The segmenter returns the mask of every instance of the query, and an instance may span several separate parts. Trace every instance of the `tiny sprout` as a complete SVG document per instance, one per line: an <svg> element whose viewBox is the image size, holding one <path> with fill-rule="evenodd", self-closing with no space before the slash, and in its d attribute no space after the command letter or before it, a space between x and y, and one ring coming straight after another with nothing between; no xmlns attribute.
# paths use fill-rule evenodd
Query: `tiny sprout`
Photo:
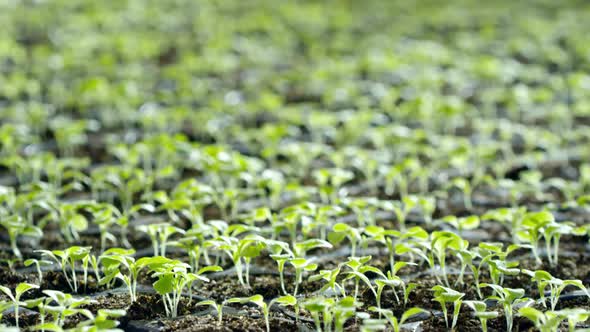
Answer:
<svg viewBox="0 0 590 332"><path fill-rule="evenodd" d="M496 295L488 297L488 299L496 300L503 306L506 319L507 331L512 331L513 321L513 306L518 303L524 302L528 300L527 298L523 298L525 291L524 289L520 288L515 289L511 288L507 288L497 285L484 283L479 286L481 287L489 287L493 289Z"/></svg>
<svg viewBox="0 0 590 332"><path fill-rule="evenodd" d="M153 248L154 252L154 256L165 256L166 252L166 248L168 244L168 238L172 235L176 233L184 234L185 232L183 229L173 226L167 223L160 223L156 224L146 225L141 225L136 227L137 230L148 234L152 241Z"/></svg>
<svg viewBox="0 0 590 332"><path fill-rule="evenodd" d="M453 319L450 328L452 331L455 328L460 311L462 300L465 294L443 286L437 285L432 288L434 292L434 296L433 300L440 304L443 312L443 314L447 328L449 328L448 320L447 307L447 303L453 303L454 308L453 315Z"/></svg>
<svg viewBox="0 0 590 332"><path fill-rule="evenodd" d="M536 328L541 332L555 332L559 330L559 326L565 317L554 311L548 311L544 313L534 308L530 307L524 307L519 309L518 314L519 316L524 317L532 321ZM570 325L570 331L573 331L573 329Z"/></svg>
<svg viewBox="0 0 590 332"><path fill-rule="evenodd" d="M532 281L536 281L542 305L546 307L545 290L548 286L550 289L550 298L551 310L555 310L561 294L564 289L569 286L574 286L582 290L590 299L590 293L580 280L564 280L554 277L548 272L541 270L534 271L526 270L522 272L532 277Z"/></svg>
<svg viewBox="0 0 590 332"><path fill-rule="evenodd" d="M394 332L400 332L400 325L403 325L410 317L418 315L424 313L429 313L425 310L417 307L410 308L404 312L399 320L394 315L392 311L387 309L383 309L374 307L369 307L369 310L375 312L379 313L380 316L383 315L392 327Z"/></svg>
<svg viewBox="0 0 590 332"><path fill-rule="evenodd" d="M39 260L33 258L25 260L24 263L25 266L29 266L33 264L35 265L39 278L39 284L41 284L43 279L43 276L41 266L46 266L54 264L52 263L54 262L43 260Z"/></svg>
<svg viewBox="0 0 590 332"><path fill-rule="evenodd" d="M217 316L217 325L221 327L222 321L223 309L223 305L224 303L217 304L214 300L205 300L197 303L196 302L196 306L209 306L213 308L216 312Z"/></svg>
<svg viewBox="0 0 590 332"><path fill-rule="evenodd" d="M14 295L9 288L4 286L0 286L0 290L8 296L12 302L12 306L14 307L16 326L18 329L19 325L19 306L25 306L27 303L20 301L21 296L26 292L30 290L39 288L39 286L33 284L25 283L19 283L16 288Z"/></svg>
<svg viewBox="0 0 590 332"><path fill-rule="evenodd" d="M55 250L51 251L47 250L38 250L43 256L47 256L55 261L59 265L68 284L74 292L78 292L78 283L76 275L76 262L80 260L83 264L84 272L85 277L87 274L87 265L91 247L85 247L73 246L63 250ZM67 271L68 266L71 273L71 281Z"/></svg>
<svg viewBox="0 0 590 332"><path fill-rule="evenodd" d="M450 216L446 216L441 220L449 224L458 230L459 234L462 234L463 230L472 230L478 228L480 224L480 220L479 217L474 215L466 217L457 217L452 215Z"/></svg>
<svg viewBox="0 0 590 332"><path fill-rule="evenodd" d="M318 266L314 263L312 263L304 258L294 258L289 260L289 262L295 269L295 288L292 295L297 295L298 288L302 281L303 272L306 271L310 272L316 270Z"/></svg>
<svg viewBox="0 0 590 332"><path fill-rule="evenodd" d="M244 298L231 298L226 301L228 303L242 303L242 304L250 302L255 304L261 308L265 321L266 328L267 332L270 332L270 310L274 303L277 303L283 305L297 306L297 301L295 297L290 295L283 296L275 299L271 300L269 304L265 303L262 295L257 294L253 296Z"/></svg>
<svg viewBox="0 0 590 332"><path fill-rule="evenodd" d="M7 230L11 248L14 254L17 258L21 258L22 255L17 245L17 240L18 236L23 235L40 238L42 235L42 231L37 227L33 225L27 225L25 221L19 216L14 215L9 217L3 217L0 221L0 225L4 227Z"/></svg>
<svg viewBox="0 0 590 332"><path fill-rule="evenodd" d="M355 228L343 223L338 223L333 226L333 231L328 236L329 241L333 244L338 244L346 238L350 241L351 247L351 256L355 257L356 253L356 249L358 244L361 240L361 232L359 229Z"/></svg>
<svg viewBox="0 0 590 332"><path fill-rule="evenodd" d="M481 301L464 301L464 303L468 305L475 313L473 314L480 320L482 328L482 332L487 332L487 320L496 318L500 315L495 311L487 311L487 306L485 302Z"/></svg>

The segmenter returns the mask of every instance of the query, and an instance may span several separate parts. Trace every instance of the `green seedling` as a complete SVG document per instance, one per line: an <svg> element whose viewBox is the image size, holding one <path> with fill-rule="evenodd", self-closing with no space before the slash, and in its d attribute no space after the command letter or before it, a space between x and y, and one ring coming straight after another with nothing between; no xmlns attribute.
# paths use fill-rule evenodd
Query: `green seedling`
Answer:
<svg viewBox="0 0 590 332"><path fill-rule="evenodd" d="M564 316L557 313L553 311L542 312L534 308L530 307L524 307L519 309L518 315L526 318L533 322L534 326L541 332L555 332L559 331L559 327L561 323L565 318ZM570 331L574 331L571 328Z"/></svg>
<svg viewBox="0 0 590 332"><path fill-rule="evenodd" d="M78 314L82 314L87 317L91 315L90 311L85 309L80 309L79 307L91 304L96 302L95 300L91 300L87 298L75 298L70 294L66 294L59 291L51 290L44 290L43 293L49 297L44 301L34 301L40 310L43 325L45 314L43 313L48 313L53 317L53 321L49 323L49 326L45 325L35 327L32 329L50 329L51 326L63 327L67 318Z"/></svg>
<svg viewBox="0 0 590 332"><path fill-rule="evenodd" d="M309 277L309 281L315 281L322 280L327 283L319 290L319 293L323 293L327 290L331 290L336 296L341 295L339 296L345 297L346 295L345 288L337 281L341 271L341 267L340 266L332 270L320 270L319 274L315 275Z"/></svg>
<svg viewBox="0 0 590 332"><path fill-rule="evenodd" d="M92 205L92 202L82 201L73 203L57 202L47 201L49 213L39 223L45 223L49 221L55 222L59 225L61 233L64 237L67 243L72 243L79 240L79 232L86 230L88 227L88 221L84 215L78 211Z"/></svg>
<svg viewBox="0 0 590 332"><path fill-rule="evenodd" d="M30 290L39 288L39 286L37 285L26 283L19 283L15 289L14 295L9 288L4 286L0 286L0 290L7 295L12 302L12 307L14 308L15 316L16 327L19 328L19 308L26 305L26 303L20 300L21 296L26 292Z"/></svg>
<svg viewBox="0 0 590 332"><path fill-rule="evenodd" d="M76 262L80 261L83 263L84 271L84 275L87 276L87 263L84 265L84 261L88 262L88 256L90 253L90 247L85 247L73 246L64 250L55 250L51 251L45 250L38 250L35 252L39 252L44 256L46 256L52 259L59 265L70 288L77 294L78 288L78 283L75 270L76 270ZM68 266L71 274L71 279L68 275L67 271ZM84 280L86 285L87 280Z"/></svg>
<svg viewBox="0 0 590 332"><path fill-rule="evenodd" d="M499 313L495 311L487 311L487 306L485 302L481 301L464 301L464 303L470 307L474 312L475 317L479 318L482 328L482 332L487 332L487 320L492 319L499 317Z"/></svg>
<svg viewBox="0 0 590 332"><path fill-rule="evenodd" d="M480 258L479 265L472 264L471 269L473 273L477 292L480 299L484 299L480 289L479 279L482 269L486 264L489 269L491 279L494 284L501 285L503 284L504 275L517 275L520 271L517 267L519 262L507 262L506 259L509 254L518 249L526 246L515 244L509 245L505 251L503 251L503 243L495 243L481 242L476 249L475 256Z"/></svg>
<svg viewBox="0 0 590 332"><path fill-rule="evenodd" d="M343 264L351 270L344 272L347 276L344 280L354 279L355 288L354 295L353 299L356 301L358 295L359 283L361 281L367 285L372 292L375 298L378 299L377 293L372 284L369 278L365 275L368 271L379 275L385 278L382 272L378 269L372 266L366 264L371 260L371 256L366 256L362 257L349 257L348 261Z"/></svg>
<svg viewBox="0 0 590 332"><path fill-rule="evenodd" d="M354 174L350 171L339 168L333 168L329 169L326 168L313 171L313 176L318 185L321 199L323 203L336 202L340 194L341 188L343 184L354 178Z"/></svg>
<svg viewBox="0 0 590 332"><path fill-rule="evenodd" d="M309 261L304 258L298 257L300 258L294 258L287 261L294 267L295 271L295 287L293 293L294 296L296 296L300 285L302 282L303 272L311 272L316 270L318 265Z"/></svg>
<svg viewBox="0 0 590 332"><path fill-rule="evenodd" d="M135 228L139 231L147 233L151 239L154 253L154 256L165 256L169 237L177 233L181 234L185 234L184 230L178 227L173 226L167 223L157 223L159 224L140 225Z"/></svg>
<svg viewBox="0 0 590 332"><path fill-rule="evenodd" d="M275 302L281 305L297 306L297 301L295 297L290 295L283 296L272 300L267 304L262 296L257 294L253 296L245 298L231 298L226 301L226 303L252 303L258 306L262 311L265 322L267 332L270 332L270 310Z"/></svg>
<svg viewBox="0 0 590 332"><path fill-rule="evenodd" d="M517 236L520 241L530 244L532 252L538 264L543 263L538 253L539 241L544 235L544 230L546 226L556 223L554 217L549 211L542 211L540 212L531 212L526 214L523 219L520 226L520 230L516 231Z"/></svg>
<svg viewBox="0 0 590 332"><path fill-rule="evenodd" d="M513 321L513 307L517 304L523 302L528 301L528 299L523 297L525 293L524 289L520 288L515 289L511 288L507 288L497 285L484 283L479 286L482 287L490 287L494 291L495 295L488 297L487 299L495 300L503 306L506 320L507 331L512 331Z"/></svg>
<svg viewBox="0 0 590 332"><path fill-rule="evenodd" d="M480 220L478 216L472 215L474 216L463 217L449 216L443 217L442 221L449 224L458 230L459 234L462 234L464 230L472 230L478 228L480 224Z"/></svg>
<svg viewBox="0 0 590 332"><path fill-rule="evenodd" d="M548 260L550 266L554 267L558 265L559 257L559 244L561 236L575 233L574 232L574 223L570 222L563 222L557 223L551 223L545 226L544 230L543 235L545 241Z"/></svg>
<svg viewBox="0 0 590 332"><path fill-rule="evenodd" d="M577 323L586 322L590 317L590 311L580 308L572 308L570 309L563 309L556 312L557 314L562 316L566 318L568 322L568 328L569 332L575 332Z"/></svg>
<svg viewBox="0 0 590 332"><path fill-rule="evenodd" d="M79 311L88 319L81 322L76 325L76 331L95 331L99 332L104 331L117 331L116 327L120 324L115 318L119 318L126 315L126 311L122 309L98 309L96 316L89 311L83 309Z"/></svg>
<svg viewBox="0 0 590 332"><path fill-rule="evenodd" d="M522 272L530 276L537 285L542 305L546 307L545 291L548 286L550 290L550 299L551 310L555 310L561 294L566 287L573 286L581 290L590 298L590 293L580 280L563 280L552 276L549 272L541 270L534 271L526 270L522 270Z"/></svg>
<svg viewBox="0 0 590 332"><path fill-rule="evenodd" d="M0 225L6 229L10 241L10 245L12 250L14 254L17 258L21 258L22 254L18 248L17 241L18 237L23 235L38 238L42 237L42 233L41 229L33 225L28 225L21 217L16 215L0 218Z"/></svg>
<svg viewBox="0 0 590 332"><path fill-rule="evenodd" d="M37 273L38 273L39 280L39 284L42 284L43 276L41 266L46 266L54 264L52 263L54 262L43 260L39 260L32 258L24 261L24 265L26 266L35 265Z"/></svg>
<svg viewBox="0 0 590 332"><path fill-rule="evenodd" d="M383 315L391 326L394 332L400 332L400 326L404 324L407 320L414 316L424 313L427 313L427 311L423 309L415 307L408 309L404 312L399 320L394 315L392 311L387 309L383 309L374 307L369 307L369 310L375 312L379 313L380 318Z"/></svg>
<svg viewBox="0 0 590 332"><path fill-rule="evenodd" d="M208 306L212 307L215 311L217 315L217 325L220 326L222 325L223 313L223 308L224 302L218 304L213 300L205 300L197 303L196 302L196 306Z"/></svg>
<svg viewBox="0 0 590 332"><path fill-rule="evenodd" d="M464 206L467 210L471 210L473 207L472 198L473 190L472 185L466 178L458 177L451 180L449 187L458 189L462 192L463 196L463 200Z"/></svg>
<svg viewBox="0 0 590 332"><path fill-rule="evenodd" d="M455 328L460 311L462 303L462 299L465 295L465 294L443 286L437 285L432 288L434 292L433 302L434 301L438 302L441 306L446 325L451 331ZM452 322L450 326L448 321L447 306L448 303L452 303L454 308Z"/></svg>
<svg viewBox="0 0 590 332"><path fill-rule="evenodd" d="M234 237L222 236L212 240L206 241L205 245L211 247L223 250L232 261L234 265L240 284L250 289L249 272L250 263L253 258L258 257L265 246L264 243L266 240L260 236L254 235L249 235L242 239L238 239ZM245 263L245 276L244 273L243 266Z"/></svg>
<svg viewBox="0 0 590 332"><path fill-rule="evenodd" d="M153 285L156 292L162 296L167 317L173 318L177 317L179 304L181 299L183 290L187 287L192 293L192 285L196 280L207 282L210 280L201 275L207 272L215 272L223 270L218 266L210 266L202 268L196 273L189 273L190 265L176 260L172 260L161 256L152 257L146 263L151 271L153 272L152 276L159 279Z"/></svg>
<svg viewBox="0 0 590 332"><path fill-rule="evenodd" d="M404 195L400 202L385 201L381 203L381 208L387 211L393 211L396 216L396 220L398 223L402 232L406 231L406 221L407 217L412 210L418 205L419 199L417 196L411 195Z"/></svg>
<svg viewBox="0 0 590 332"><path fill-rule="evenodd" d="M394 267L393 272L388 271L386 276L380 274L384 279L376 279L375 282L377 286L377 293L376 299L378 308L381 308L381 299L383 290L387 287L391 287L397 302L400 304L400 300L396 292L396 287L401 287L403 291L404 297L404 305L406 304L408 299L409 293L406 288L406 283L398 275L397 277L397 272L402 268L409 265L415 265L417 264L406 262L397 262Z"/></svg>
<svg viewBox="0 0 590 332"><path fill-rule="evenodd" d="M148 265L151 261L149 257L140 258L136 261L132 255L136 252L132 249L112 248L104 252L99 258L99 262L102 264L105 275L100 281L100 285L110 284L115 278L120 280L127 286L129 293L131 302L135 302L137 299L137 279L141 270Z"/></svg>
<svg viewBox="0 0 590 332"><path fill-rule="evenodd" d="M356 228L343 223L338 223L333 226L333 231L328 235L328 239L332 244L336 245L343 241L346 237L349 241L351 246L351 256L354 257L356 256L356 249L358 244L362 239L360 230Z"/></svg>

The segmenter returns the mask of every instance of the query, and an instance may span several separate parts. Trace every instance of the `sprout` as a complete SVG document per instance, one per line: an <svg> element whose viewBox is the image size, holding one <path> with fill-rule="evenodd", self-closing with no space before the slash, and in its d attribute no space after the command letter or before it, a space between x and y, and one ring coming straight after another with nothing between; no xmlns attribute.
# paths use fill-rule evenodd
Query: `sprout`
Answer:
<svg viewBox="0 0 590 332"><path fill-rule="evenodd" d="M540 239L544 234L543 230L547 225L555 223L554 215L547 211L543 211L539 212L530 212L525 215L520 226L522 230L518 230L516 234L521 241L531 244L531 248L534 256L538 264L542 263L538 253L538 243Z"/></svg>
<svg viewBox="0 0 590 332"><path fill-rule="evenodd" d="M579 322L583 322L587 321L590 317L590 311L585 309L577 308L572 308L570 309L563 309L556 312L557 314L562 316L566 318L568 322L569 332L574 332L576 326Z"/></svg>
<svg viewBox="0 0 590 332"><path fill-rule="evenodd" d="M73 246L63 250L55 250L51 251L45 250L38 250L35 252L40 252L43 256L47 256L55 261L60 267L69 286L74 292L78 292L78 284L75 270L76 270L76 261L82 261L84 265L84 275L87 276L87 262L91 247L85 247ZM71 274L71 281L66 270L69 267ZM85 279L85 285L86 283L86 277Z"/></svg>
<svg viewBox="0 0 590 332"><path fill-rule="evenodd" d="M33 258L25 260L24 263L25 266L29 266L33 264L35 264L36 269L39 277L39 284L43 283L42 282L43 276L41 268L42 265L46 266L54 264L52 263L54 262L43 260L39 260Z"/></svg>
<svg viewBox="0 0 590 332"><path fill-rule="evenodd" d="M42 235L41 229L33 225L27 225L21 217L16 215L0 218L0 225L6 229L10 240L11 249L16 257L21 258L22 255L17 245L17 238L22 235L40 238Z"/></svg>
<svg viewBox="0 0 590 332"><path fill-rule="evenodd" d="M434 266L434 258L438 261L443 277L445 285L449 286L449 283L446 270L446 260L447 250L450 249L458 252L462 250L467 250L469 243L456 234L445 231L436 231L431 234L431 240L430 245L431 255L427 258L432 269ZM439 279L438 274L436 274L437 279ZM462 271L465 270L463 266Z"/></svg>
<svg viewBox="0 0 590 332"><path fill-rule="evenodd" d="M275 302L282 305L287 305L296 306L297 302L296 297L289 295L284 296L271 300L269 304L267 304L262 296L257 294L253 296L245 298L231 298L226 301L228 303L253 303L260 307L263 313L264 318L267 332L270 332L270 310Z"/></svg>
<svg viewBox="0 0 590 332"><path fill-rule="evenodd" d="M507 288L497 285L484 283L479 286L482 287L489 287L493 289L496 295L487 298L498 301L503 307L506 320L507 327L507 331L512 331L513 321L513 306L518 303L527 301L529 299L523 298L525 292L524 289L520 288L515 289L511 288Z"/></svg>
<svg viewBox="0 0 590 332"><path fill-rule="evenodd" d="M369 307L369 310L379 313L380 316L383 315L392 327L394 332L400 332L400 325L403 325L407 320L413 316L423 313L429 313L425 310L417 307L415 307L408 309L404 312L399 320L394 315L392 311L390 310L373 307Z"/></svg>
<svg viewBox="0 0 590 332"><path fill-rule="evenodd" d="M398 204L388 201L382 202L381 206L384 210L388 211L392 211L396 214L396 219L399 225L402 232L406 231L406 221L407 217L412 209L417 205L419 201L418 197L413 195L409 196L405 195L407 196L403 196L402 201Z"/></svg>
<svg viewBox="0 0 590 332"><path fill-rule="evenodd" d="M153 273L152 276L159 278L153 285L156 292L162 296L165 309L167 316L173 318L177 317L178 310L178 306L180 302L183 290L187 287L190 291L193 282L199 280L206 282L210 280L201 275L206 272L214 272L223 270L218 266L212 266L204 267L196 273L191 273L187 271L191 268L188 264L175 260L168 259L162 256L150 257L146 263Z"/></svg>
<svg viewBox="0 0 590 332"><path fill-rule="evenodd" d="M532 277L532 281L536 281L541 301L543 306L546 307L545 290L548 286L550 289L550 298L551 310L555 310L561 294L564 289L569 286L574 286L582 290L590 299L590 293L580 280L564 280L554 277L548 272L541 270L534 271L526 270L522 272Z"/></svg>
<svg viewBox="0 0 590 332"><path fill-rule="evenodd" d="M321 199L323 203L335 202L340 195L340 190L343 184L354 178L354 174L350 171L339 168L335 168L329 169L326 168L322 169L314 170L313 175L318 185Z"/></svg>
<svg viewBox="0 0 590 332"><path fill-rule="evenodd" d="M222 323L223 309L224 302L218 304L213 300L206 300L196 303L196 306L209 306L213 308L216 312L217 316L217 326L221 326Z"/></svg>
<svg viewBox="0 0 590 332"><path fill-rule="evenodd" d="M338 283L338 277L341 271L341 267L340 266L332 270L322 270L316 275L309 277L309 280L312 281L323 280L327 282L319 291L319 293L322 293L329 289L329 290L333 291L336 295L340 294L343 298L346 294L344 287Z"/></svg>
<svg viewBox="0 0 590 332"><path fill-rule="evenodd" d="M309 272L317 270L317 264L312 263L304 258L293 258L288 261L295 269L295 287L292 295L297 295L298 290L299 286L302 282L302 277L304 270Z"/></svg>
<svg viewBox="0 0 590 332"><path fill-rule="evenodd" d="M471 216L465 217L447 216L442 219L442 221L451 225L458 230L459 234L462 234L463 230L472 230L478 228L480 224L480 220L478 216L473 215Z"/></svg>
<svg viewBox="0 0 590 332"><path fill-rule="evenodd" d="M251 260L259 255L265 245L264 246L265 239L256 235L249 235L242 239L238 239L234 237L221 236L213 240L208 240L205 245L221 249L230 257L233 262L240 284L246 287L250 288L249 275L249 269ZM244 277L243 264L246 264L245 279Z"/></svg>
<svg viewBox="0 0 590 332"><path fill-rule="evenodd" d="M177 233L184 234L185 232L183 229L173 226L167 223L157 223L159 224L141 225L136 227L137 230L148 234L152 241L154 256L165 256L166 252L166 248L168 244L168 238L172 235Z"/></svg>
<svg viewBox="0 0 590 332"><path fill-rule="evenodd" d="M338 244L346 238L350 241L351 247L351 256L355 257L356 253L357 244L361 241L361 232L359 229L355 228L343 223L338 223L333 226L333 231L328 236L329 241L333 244Z"/></svg>
<svg viewBox="0 0 590 332"><path fill-rule="evenodd" d="M401 286L404 294L404 305L406 305L409 294L407 291L405 282L398 276L397 277L397 272L402 268L408 265L415 265L417 264L406 262L397 262L394 267L393 271L388 271L386 277L382 273L378 273L384 278L375 280L377 287L376 301L379 309L381 308L381 296L384 288L388 286L392 288L395 298L399 305L400 300L396 292L395 287Z"/></svg>
<svg viewBox="0 0 590 332"><path fill-rule="evenodd" d="M559 330L559 326L565 317L554 311L549 311L544 313L534 308L530 307L524 307L520 308L518 312L519 316L524 317L532 321L535 326L539 331L544 332L553 332ZM573 329L570 325L570 331L573 331Z"/></svg>
<svg viewBox="0 0 590 332"><path fill-rule="evenodd" d="M66 294L59 291L51 290L44 290L43 293L47 295L47 299L43 301L38 300L34 300L29 304L35 305L39 308L41 317L41 325L33 327L34 330L41 329L47 329L52 330L56 325L59 329L64 325L66 318L74 315L81 314L88 317L92 315L89 310L83 309L79 309L79 307L97 302L86 298L75 298L70 294ZM53 322L49 323L44 323L45 313L47 312L53 316ZM49 305L54 302L56 305Z"/></svg>
<svg viewBox="0 0 590 332"><path fill-rule="evenodd" d="M141 258L136 261L132 256L136 251L132 249L112 248L103 253L99 258L105 270L105 277L99 281L101 285L110 283L115 278L120 279L127 286L129 293L131 302L135 302L137 299L137 281L140 271L149 264L153 264L153 260L148 257ZM125 270L121 271L121 267L125 267Z"/></svg>
<svg viewBox="0 0 590 332"><path fill-rule="evenodd" d="M19 327L19 306L25 306L27 303L20 301L21 296L26 292L30 290L39 288L39 286L33 284L25 283L21 283L16 286L14 296L11 290L7 287L0 285L0 290L8 296L12 302L12 306L14 307L15 315L16 327Z"/></svg>
<svg viewBox="0 0 590 332"><path fill-rule="evenodd" d="M443 314L447 328L449 328L447 309L447 303L452 303L454 307L452 323L450 327L451 331L455 328L460 311L462 300L465 294L443 286L437 285L432 288L434 292L434 296L433 300L440 304L443 312Z"/></svg>
<svg viewBox="0 0 590 332"><path fill-rule="evenodd" d="M485 302L481 301L464 301L464 303L468 305L475 313L474 315L479 319L482 326L482 332L487 332L487 320L496 318L500 315L495 311L487 311L487 306Z"/></svg>
<svg viewBox="0 0 590 332"><path fill-rule="evenodd" d="M378 269L372 266L366 265L371 259L371 256L367 256L358 258L354 257L349 257L349 260L343 264L352 270L345 272L348 276L343 280L354 279L355 283L354 300L356 301L358 295L359 281L363 281L369 288L372 292L376 299L378 298L376 291L373 286L371 282L365 274L365 273L370 272L375 273L384 277L383 273Z"/></svg>

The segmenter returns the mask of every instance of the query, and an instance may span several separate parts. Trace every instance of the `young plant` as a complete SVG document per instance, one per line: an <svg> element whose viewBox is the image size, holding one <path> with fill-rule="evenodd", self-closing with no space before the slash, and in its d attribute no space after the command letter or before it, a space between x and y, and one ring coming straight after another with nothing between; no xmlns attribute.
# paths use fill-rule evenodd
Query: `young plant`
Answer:
<svg viewBox="0 0 590 332"><path fill-rule="evenodd" d="M37 250L44 256L46 256L54 260L60 267L68 284L73 291L77 294L78 288L78 283L76 275L76 262L80 261L81 262L87 261L91 247L85 247L73 246L63 250L55 250L51 251L47 250ZM84 275L87 276L87 263L83 265L84 271ZM71 275L71 280L66 270L69 267ZM87 283L86 278L83 282Z"/></svg>
<svg viewBox="0 0 590 332"><path fill-rule="evenodd" d="M18 258L23 257L17 245L17 241L18 237L23 235L38 238L42 237L42 233L41 229L33 225L28 225L20 216L16 215L5 217L0 218L0 225L6 229L10 241L10 245L14 255Z"/></svg>
<svg viewBox="0 0 590 332"><path fill-rule="evenodd" d="M530 276L537 285L541 302L544 307L546 307L545 291L548 286L550 290L550 299L551 310L555 310L561 294L566 287L571 286L577 287L581 290L590 298L590 293L580 280L563 280L552 276L549 272L541 270L532 271L528 270L523 270L524 273Z"/></svg>
<svg viewBox="0 0 590 332"><path fill-rule="evenodd" d="M400 304L400 300L396 292L396 287L400 286L402 288L404 295L404 306L407 302L409 292L407 292L406 285L405 281L396 274L402 268L408 265L415 265L417 264L406 262L397 262L394 267L393 272L388 271L386 276L379 274L384 278L380 279L376 279L375 282L377 286L377 295L376 299L378 308L381 308L381 299L383 291L386 287L391 287L397 302Z"/></svg>
<svg viewBox="0 0 590 332"><path fill-rule="evenodd" d="M309 261L304 258L298 257L300 258L294 258L289 260L289 263L294 267L295 271L295 287L293 293L294 296L296 296L298 291L299 286L302 282L303 273L306 271L309 272L314 271L318 268L317 264L313 263Z"/></svg>
<svg viewBox="0 0 590 332"><path fill-rule="evenodd" d="M352 298L356 301L358 294L359 282L362 281L371 290L373 294L376 299L378 298L377 293L372 284L369 278L365 275L368 271L379 275L384 277L382 272L375 267L366 264L371 260L371 256L358 257L360 258L353 257L349 257L349 260L343 264L351 270L344 273L348 276L344 280L354 279L355 285L354 297Z"/></svg>
<svg viewBox="0 0 590 332"><path fill-rule="evenodd" d="M177 233L183 234L186 232L184 230L178 227L173 226L167 223L157 223L159 224L140 225L135 228L139 231L147 233L151 239L154 252L154 256L165 256L169 237Z"/></svg>
<svg viewBox="0 0 590 332"><path fill-rule="evenodd" d="M369 307L369 311L377 312L380 316L384 316L393 329L394 332L400 332L400 326L404 324L407 320L414 316L424 313L429 313L425 310L417 307L415 307L408 309L404 312L399 320L395 316L391 310L378 308L374 307Z"/></svg>
<svg viewBox="0 0 590 332"><path fill-rule="evenodd" d="M220 304L217 303L213 300L206 300L196 303L196 306L209 306L215 310L217 317L217 325L220 326L222 325L223 311L223 306L225 302L219 303Z"/></svg>
<svg viewBox="0 0 590 332"><path fill-rule="evenodd" d="M16 327L19 328L19 310L20 306L25 306L27 303L20 301L21 296L26 292L30 290L39 288L39 286L37 285L26 283L19 283L15 289L14 296L11 290L7 287L0 285L0 290L7 295L12 302L13 309L14 307Z"/></svg>
<svg viewBox="0 0 590 332"><path fill-rule="evenodd" d="M487 320L492 319L499 317L499 313L495 311L487 311L487 306L485 302L481 301L464 301L464 303L470 307L474 312L475 317L479 318L482 328L482 332L487 332Z"/></svg>
<svg viewBox="0 0 590 332"><path fill-rule="evenodd" d="M530 307L524 307L519 309L518 315L526 318L533 322L534 326L541 332L555 332L559 331L559 327L561 323L565 318L564 316L554 311L542 312L534 308ZM570 331L574 331L574 327L570 326Z"/></svg>
<svg viewBox="0 0 590 332"><path fill-rule="evenodd" d="M538 264L543 263L538 253L539 245L539 241L544 235L544 229L547 225L555 223L555 218L549 211L542 211L540 212L531 212L526 214L523 219L520 226L520 230L512 230L516 232L517 236L520 241L531 244L532 252Z"/></svg>
<svg viewBox="0 0 590 332"><path fill-rule="evenodd" d="M346 295L345 288L338 282L338 278L340 274L341 270L340 264L338 267L332 270L320 270L319 274L308 277L311 282L315 281L322 280L326 282L326 283L319 291L320 294L328 290L332 291L336 296L341 295L339 296L345 297Z"/></svg>
<svg viewBox="0 0 590 332"><path fill-rule="evenodd" d="M507 331L512 331L513 321L513 306L516 304L527 301L529 300L527 298L523 298L525 291L524 289L520 288L515 289L511 288L507 288L497 285L484 283L479 286L482 287L491 287L496 295L491 296L486 299L495 300L499 302L503 307L506 320Z"/></svg>
<svg viewBox="0 0 590 332"><path fill-rule="evenodd" d="M328 239L331 243L336 245L343 241L346 237L350 241L351 249L351 256L354 257L356 256L356 249L358 244L362 239L360 230L354 227L348 225L344 223L338 223L333 226L333 231L328 235Z"/></svg>
<svg viewBox="0 0 590 332"><path fill-rule="evenodd" d="M257 235L248 235L242 239L237 239L236 237L224 236L219 236L218 238L205 242L206 246L217 248L223 250L230 258L234 264L239 283L245 287L250 288L249 275L249 271L250 263L253 258L258 257L265 246L264 243L267 240ZM245 277L243 267L244 263L245 265Z"/></svg>
<svg viewBox="0 0 590 332"><path fill-rule="evenodd" d="M297 300L294 296L288 295L277 298L272 300L267 304L264 300L263 296L258 294L253 296L245 298L231 298L226 301L228 303L252 303L258 306L262 311L265 322L267 332L270 332L270 310L275 302L281 305L289 305L293 306L297 305Z"/></svg>
<svg viewBox="0 0 590 332"><path fill-rule="evenodd" d="M111 283L114 278L119 279L127 286L132 304L137 300L137 282L138 276L141 270L150 264L153 264L153 260L149 257L144 257L137 260L132 256L136 251L132 249L112 248L106 251L99 257L99 261L103 266L105 274L104 278L100 279L100 284L102 285Z"/></svg>
<svg viewBox="0 0 590 332"><path fill-rule="evenodd" d="M451 215L452 216L447 216L442 219L442 221L449 224L459 231L460 236L463 232L463 230L471 230L476 229L480 226L480 221L479 217L474 215L466 217L458 217Z"/></svg>
<svg viewBox="0 0 590 332"><path fill-rule="evenodd" d="M39 280L39 284L42 284L43 276L41 266L46 266L54 264L52 263L54 262L43 260L39 260L32 258L27 260L23 262L25 266L35 265L37 273L38 273Z"/></svg>
<svg viewBox="0 0 590 332"><path fill-rule="evenodd" d="M396 220L398 223L402 232L406 231L406 220L408 216L412 209L418 205L419 199L417 196L411 195L407 195L402 198L400 202L385 201L381 203L381 208L387 211L393 211L396 217Z"/></svg>
<svg viewBox="0 0 590 332"><path fill-rule="evenodd" d="M446 268L447 251L452 250L458 252L462 250L466 250L469 244L466 240L464 240L458 235L454 233L446 231L436 231L431 233L430 250L428 258L431 268L433 268L435 260L438 261L445 285L448 287L449 283ZM437 279L439 278L437 273L436 275Z"/></svg>
<svg viewBox="0 0 590 332"><path fill-rule="evenodd" d="M441 306L443 314L447 328L454 330L461 309L462 299L465 295L465 294L443 286L437 285L432 288L434 292L433 302L434 301L438 302ZM448 322L447 305L448 303L452 303L454 308L453 313L452 323L450 327Z"/></svg>
<svg viewBox="0 0 590 332"><path fill-rule="evenodd" d="M150 270L154 272L152 276L159 279L153 285L156 292L162 296L167 317L173 318L177 317L179 304L181 299L183 290L188 287L190 292L192 289L192 284L198 280L206 282L210 281L201 274L208 272L215 272L223 270L218 266L209 266L203 268L196 273L192 273L188 272L190 268L188 264L175 260L168 259L162 256L150 257L147 263Z"/></svg>

